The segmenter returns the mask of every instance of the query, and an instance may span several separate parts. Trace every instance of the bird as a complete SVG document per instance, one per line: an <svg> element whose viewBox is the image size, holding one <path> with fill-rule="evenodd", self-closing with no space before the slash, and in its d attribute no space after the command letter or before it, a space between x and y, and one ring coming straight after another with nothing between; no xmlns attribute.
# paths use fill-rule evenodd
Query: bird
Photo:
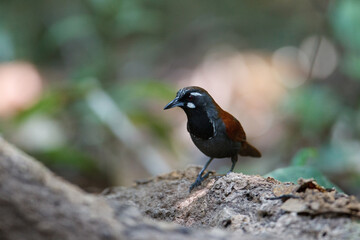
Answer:
<svg viewBox="0 0 360 240"><path fill-rule="evenodd" d="M260 151L249 143L246 139L246 134L241 124L234 116L222 109L205 89L197 86L189 86L181 89L177 92L176 97L165 106L164 110L170 109L176 107L182 108L187 116L187 129L193 142L201 152L210 158L199 173L194 183L190 184L189 193L196 187L201 185L202 181L207 178L210 172L204 175L205 171L214 158L231 158L232 165L228 173L233 171L238 159L238 155L242 156L261 157Z"/></svg>

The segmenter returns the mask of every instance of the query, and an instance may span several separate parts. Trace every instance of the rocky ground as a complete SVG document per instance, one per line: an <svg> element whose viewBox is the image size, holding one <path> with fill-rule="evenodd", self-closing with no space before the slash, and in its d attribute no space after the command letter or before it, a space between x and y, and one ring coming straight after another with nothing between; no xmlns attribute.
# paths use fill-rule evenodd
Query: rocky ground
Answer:
<svg viewBox="0 0 360 240"><path fill-rule="evenodd" d="M56 176L38 162L15 148L0 138L0 239L28 239L44 240L53 239L107 239L224 239L228 240L239 239L360 239L360 204L356 198L321 187L311 180L300 180L298 184L282 183L273 179L234 173L224 176L212 175L200 186L189 193L189 187L196 177L199 167L193 167L138 182L131 188L119 187L108 189L101 195L89 194Z"/></svg>
<svg viewBox="0 0 360 240"><path fill-rule="evenodd" d="M288 239L339 239L350 238L360 233L359 225L355 224L355 219L360 217L360 206L356 198L330 190L324 189L312 181L300 180L300 184L282 183L271 178L264 178L260 176L251 176L238 173L232 173L225 176L214 176L205 181L202 186L189 193L188 189L200 168L196 167L191 167L183 171L177 171L145 181L137 183L135 187L127 188L121 187L112 189L105 193L108 200L123 204L128 204L140 209L141 213L153 219L176 223L191 228L199 229L203 228L210 229L218 228L241 235L246 234L263 236L267 235L281 237ZM285 197L278 199L271 199L285 194Z"/></svg>

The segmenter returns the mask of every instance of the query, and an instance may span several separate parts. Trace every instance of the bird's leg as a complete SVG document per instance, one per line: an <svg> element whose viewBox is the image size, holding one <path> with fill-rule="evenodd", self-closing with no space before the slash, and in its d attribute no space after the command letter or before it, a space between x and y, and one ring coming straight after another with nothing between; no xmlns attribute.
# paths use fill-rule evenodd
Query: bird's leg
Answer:
<svg viewBox="0 0 360 240"><path fill-rule="evenodd" d="M238 155L235 155L231 157L232 164L231 168L227 174L230 174L228 173L233 172L233 170L236 164L238 159Z"/></svg>
<svg viewBox="0 0 360 240"><path fill-rule="evenodd" d="M189 191L190 192L196 187L200 185L202 181L208 177L209 176L209 172L207 173L203 176L202 176L204 172L207 168L213 159L214 158L210 158L199 173L194 183L190 186Z"/></svg>
<svg viewBox="0 0 360 240"><path fill-rule="evenodd" d="M212 161L213 159L214 158L210 158L199 173L198 176L199 177L200 176L201 177L204 172ZM207 173L204 177L207 175L208 175Z"/></svg>

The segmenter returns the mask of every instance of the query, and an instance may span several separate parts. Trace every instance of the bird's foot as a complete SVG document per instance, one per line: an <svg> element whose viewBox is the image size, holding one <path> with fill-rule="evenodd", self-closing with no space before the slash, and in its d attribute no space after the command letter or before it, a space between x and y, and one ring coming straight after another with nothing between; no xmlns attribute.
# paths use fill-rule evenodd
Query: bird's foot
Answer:
<svg viewBox="0 0 360 240"><path fill-rule="evenodd" d="M196 179L194 183L190 186L189 191L190 192L196 187L200 185L201 185L202 181L206 179L209 176L210 172L208 172L203 176L202 176L199 174Z"/></svg>

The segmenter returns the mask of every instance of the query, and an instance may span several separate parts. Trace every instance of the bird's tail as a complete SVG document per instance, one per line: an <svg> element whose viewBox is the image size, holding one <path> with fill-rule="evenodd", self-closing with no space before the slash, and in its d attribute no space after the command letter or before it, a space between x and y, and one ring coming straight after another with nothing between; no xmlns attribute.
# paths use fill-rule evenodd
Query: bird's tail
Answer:
<svg viewBox="0 0 360 240"><path fill-rule="evenodd" d="M261 157L261 153L255 147L248 143L249 142L244 141L242 144L241 148L238 153L242 156L246 156L257 157L257 158Z"/></svg>

